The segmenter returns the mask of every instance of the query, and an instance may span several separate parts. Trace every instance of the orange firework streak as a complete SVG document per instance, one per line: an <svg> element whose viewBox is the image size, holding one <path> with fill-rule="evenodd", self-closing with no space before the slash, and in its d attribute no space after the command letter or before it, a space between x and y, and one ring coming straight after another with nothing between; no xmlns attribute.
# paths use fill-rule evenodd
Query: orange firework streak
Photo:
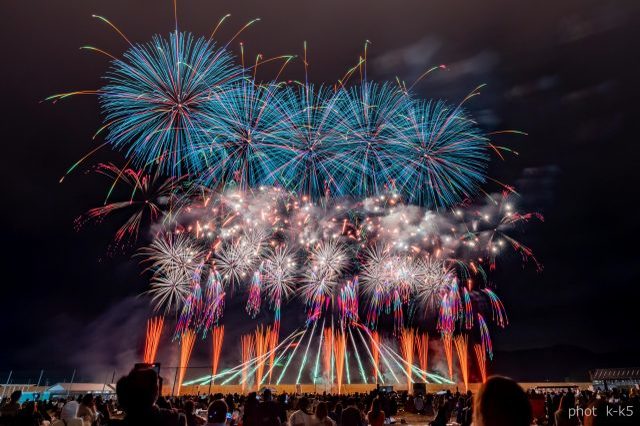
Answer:
<svg viewBox="0 0 640 426"><path fill-rule="evenodd" d="M243 363L242 372L242 380L241 387L243 394L246 388L248 376L248 372L254 349L254 338L253 334L249 334L241 336L242 365Z"/></svg>
<svg viewBox="0 0 640 426"><path fill-rule="evenodd" d="M257 364L256 369L256 388L259 388L264 375L264 370L266 363L266 357L264 357L268 350L272 334L269 326L265 329L261 324L256 328L254 342L255 340L255 355Z"/></svg>
<svg viewBox="0 0 640 426"><path fill-rule="evenodd" d="M270 351L269 360L269 374L268 381L271 385L272 376L274 369L274 365L276 352L275 349L278 345L279 339L279 323L275 323L273 329L272 329L269 341L269 353Z"/></svg>
<svg viewBox="0 0 640 426"><path fill-rule="evenodd" d="M483 383L485 383L487 379L486 362L486 352L484 347L479 343L474 344L474 348L479 369Z"/></svg>
<svg viewBox="0 0 640 426"><path fill-rule="evenodd" d="M177 392L176 395L180 395L181 388L185 375L193 348L196 338L196 333L192 330L187 330L182 336L181 341L180 356L180 360L178 382Z"/></svg>
<svg viewBox="0 0 640 426"><path fill-rule="evenodd" d="M407 391L411 393L412 373L414 350L414 346L416 337L416 333L414 329L406 328L402 330L400 337L400 343L402 355L404 359L405 365L405 373L407 380Z"/></svg>
<svg viewBox="0 0 640 426"><path fill-rule="evenodd" d="M424 333L416 334L416 339L419 364L420 364L420 369L424 371L422 378L423 382L426 382L427 380L426 374L428 365L428 360L429 338L428 333Z"/></svg>
<svg viewBox="0 0 640 426"><path fill-rule="evenodd" d="M147 322L145 345L143 358L143 362L149 364L153 363L155 361L160 339L163 329L164 319L161 315L157 317L150 318Z"/></svg>
<svg viewBox="0 0 640 426"><path fill-rule="evenodd" d="M453 381L453 339L451 334L446 333L442 335L443 348L444 350L448 367L449 379Z"/></svg>
<svg viewBox="0 0 640 426"><path fill-rule="evenodd" d="M217 373L220 357L224 335L224 325L220 326L214 326L212 330L212 385L215 379L214 378Z"/></svg>
<svg viewBox="0 0 640 426"><path fill-rule="evenodd" d="M374 369L373 373L375 378L375 383L378 384L379 376L380 354L379 350L380 346L380 337L378 331L371 331L370 335L371 343L372 358L374 363Z"/></svg>
<svg viewBox="0 0 640 426"><path fill-rule="evenodd" d="M345 360L346 344L346 334L344 330L339 330L336 334L334 349L335 351L335 368L336 372L337 388L338 394L341 394L341 390L343 379L344 364Z"/></svg>
<svg viewBox="0 0 640 426"><path fill-rule="evenodd" d="M465 392L469 391L468 390L468 335L457 335L454 339L456 350L458 355L459 363L465 388Z"/></svg>
<svg viewBox="0 0 640 426"><path fill-rule="evenodd" d="M324 329L323 340L323 359L324 371L327 376L327 383L332 383L333 380L332 375L331 362L333 355L333 330L328 327Z"/></svg>

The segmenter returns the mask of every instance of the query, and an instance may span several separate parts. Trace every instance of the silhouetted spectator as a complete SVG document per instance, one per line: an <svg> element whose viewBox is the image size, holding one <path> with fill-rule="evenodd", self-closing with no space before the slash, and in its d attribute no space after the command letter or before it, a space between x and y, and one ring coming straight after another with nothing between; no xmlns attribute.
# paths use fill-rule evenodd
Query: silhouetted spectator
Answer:
<svg viewBox="0 0 640 426"><path fill-rule="evenodd" d="M129 425L186 426L186 421L185 416L173 410L160 408L155 404L158 398L160 385L158 376L154 369L134 369L126 376L119 379L116 386L116 391L119 403L126 413L125 419L120 424Z"/></svg>
<svg viewBox="0 0 640 426"><path fill-rule="evenodd" d="M27 401L22 407L16 418L15 424L19 426L40 426L42 421L42 417L36 408L36 403L33 401Z"/></svg>
<svg viewBox="0 0 640 426"><path fill-rule="evenodd" d="M317 404L315 415L314 416L315 424L321 426L336 426L335 421L328 416L329 413L327 403L322 401Z"/></svg>
<svg viewBox="0 0 640 426"><path fill-rule="evenodd" d="M95 407L93 395L87 394L82 397L81 402L79 406L77 415L89 424L93 424L93 423L97 418L97 413Z"/></svg>
<svg viewBox="0 0 640 426"><path fill-rule="evenodd" d="M187 426L199 426L204 424L208 421L201 417L196 415L195 410L195 403L191 400L187 400L184 404L184 413L186 420Z"/></svg>
<svg viewBox="0 0 640 426"><path fill-rule="evenodd" d="M356 399L354 398L349 398L347 401L347 407L343 410L342 415L342 426L362 426L362 416L360 411L357 406Z"/></svg>
<svg viewBox="0 0 640 426"><path fill-rule="evenodd" d="M278 407L278 403L272 400L272 392L268 389L264 389L262 396L262 400L258 406L258 426L281 426L280 411Z"/></svg>
<svg viewBox="0 0 640 426"><path fill-rule="evenodd" d="M448 422L448 409L446 405L447 404L442 404L438 409L437 414L433 421L428 424L431 426L446 426Z"/></svg>
<svg viewBox="0 0 640 426"><path fill-rule="evenodd" d="M297 403L297 410L290 416L289 421L289 426L313 426L313 417L310 411L309 412L310 402L307 397L300 397Z"/></svg>
<svg viewBox="0 0 640 426"><path fill-rule="evenodd" d="M474 426L530 426L532 419L531 407L526 394L522 388L514 381L508 378L497 376L493 376L486 381L481 387L476 397L474 412Z"/></svg>
<svg viewBox="0 0 640 426"><path fill-rule="evenodd" d="M73 400L68 402L63 406L61 411L60 418L53 423L52 426L83 426L84 422L77 416L79 405L76 401Z"/></svg>
<svg viewBox="0 0 640 426"><path fill-rule="evenodd" d="M367 417L368 423L372 426L383 426L385 419L385 413L381 409L381 401L379 397L377 397L372 400L370 411L367 413Z"/></svg>
<svg viewBox="0 0 640 426"><path fill-rule="evenodd" d="M3 405L0 410L0 416L5 417L16 417L21 409L21 405L19 401L23 393L19 390L12 392L8 402Z"/></svg>
<svg viewBox="0 0 640 426"><path fill-rule="evenodd" d="M342 414L343 408L342 404L339 402L335 404L334 410L333 410L329 413L329 417L330 417L335 421L337 426L341 426L342 422Z"/></svg>
<svg viewBox="0 0 640 426"><path fill-rule="evenodd" d="M243 426L259 426L258 415L259 417L258 409L258 405L259 405L256 392L251 392L245 400L244 405L244 410L242 420Z"/></svg>
<svg viewBox="0 0 640 426"><path fill-rule="evenodd" d="M223 399L219 399L214 401L208 406L207 422L206 426L224 426L226 423L227 415L229 408Z"/></svg>
<svg viewBox="0 0 640 426"><path fill-rule="evenodd" d="M575 408L575 399L572 394L567 394L562 396L560 402L558 410L554 413L555 421L555 426L575 426L580 424L579 420L575 413L569 411Z"/></svg>

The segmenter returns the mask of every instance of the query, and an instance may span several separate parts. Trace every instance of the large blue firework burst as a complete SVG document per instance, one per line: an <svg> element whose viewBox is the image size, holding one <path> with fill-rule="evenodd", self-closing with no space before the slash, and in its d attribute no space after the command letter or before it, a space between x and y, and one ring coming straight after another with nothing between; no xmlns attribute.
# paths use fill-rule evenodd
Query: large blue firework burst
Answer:
<svg viewBox="0 0 640 426"><path fill-rule="evenodd" d="M242 190L264 185L278 185L290 191L316 199L331 196L369 197L393 189L409 202L432 208L448 207L474 195L484 181L488 156L488 142L462 109L442 102L416 100L399 85L366 81L349 88L334 89L299 83L293 87L273 82L259 84L237 65L228 51L203 38L195 39L191 34L174 32L167 39L156 35L150 43L134 45L119 60L115 60L100 94L101 105L106 117L107 141L120 150L138 167L155 168L168 175L189 174L195 182L213 188L236 186Z"/></svg>
<svg viewBox="0 0 640 426"><path fill-rule="evenodd" d="M283 103L282 92L276 83L258 84L253 80L246 78L215 96L213 101L209 103L212 126L210 130L212 138L204 142L199 149L198 157L213 155L206 172L202 178L202 182L211 187L235 185L243 190L261 185L269 185L280 181L282 166L291 154L291 145L286 128L279 126L284 116L282 109L286 107Z"/></svg>
<svg viewBox="0 0 640 426"><path fill-rule="evenodd" d="M242 77L241 68L234 64L232 55L225 48L217 48L214 43L203 38L195 39L190 33L172 32L168 39L155 35L150 43L135 45L125 52L122 59L113 61L112 68L105 78L107 83L101 91L100 98L108 132L107 139L115 148L120 149L138 166L145 167L157 166L164 172L174 175L202 170L208 159L201 156L198 149L210 136L210 105L218 91Z"/></svg>
<svg viewBox="0 0 640 426"><path fill-rule="evenodd" d="M322 86L316 89L313 85L301 85L295 88L287 87L284 91L282 114L284 119L280 122L280 127L286 133L290 148L284 161L277 172L281 177L282 184L290 190L297 193L309 196L315 199L326 196L335 191L338 184L332 174L334 155L333 146L337 141L336 125L338 117L335 110L336 98L335 91Z"/></svg>
<svg viewBox="0 0 640 426"><path fill-rule="evenodd" d="M416 101L411 103L398 143L402 145L401 168L395 168L397 188L408 202L436 208L450 206L474 195L485 180L486 167L489 159L488 152L488 141L480 132L476 123L471 120L459 106L453 106L441 101Z"/></svg>
<svg viewBox="0 0 640 426"><path fill-rule="evenodd" d="M404 161L406 150L401 142L402 122L401 117L407 114L410 99L399 87L387 83L381 84L366 82L339 93L334 112L338 115L336 131L339 136L331 147L331 160L328 168L338 183L339 195L349 195L358 197L375 195L388 189L394 185L398 170Z"/></svg>

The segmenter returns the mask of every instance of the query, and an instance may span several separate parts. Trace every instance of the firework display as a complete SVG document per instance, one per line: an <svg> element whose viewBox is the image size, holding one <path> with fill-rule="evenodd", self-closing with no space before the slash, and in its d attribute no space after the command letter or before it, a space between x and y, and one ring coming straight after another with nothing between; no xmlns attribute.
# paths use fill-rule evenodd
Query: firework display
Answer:
<svg viewBox="0 0 640 426"><path fill-rule="evenodd" d="M424 332L416 334L416 340L417 342L416 349L418 356L419 363L420 369L426 372L428 368L428 362L429 340L429 336L427 332ZM426 375L422 375L421 380L426 383Z"/></svg>
<svg viewBox="0 0 640 426"><path fill-rule="evenodd" d="M145 341L143 360L144 363L151 364L155 362L157 352L161 335L164 325L164 317L152 317L147 322L147 331Z"/></svg>
<svg viewBox="0 0 640 426"><path fill-rule="evenodd" d="M453 379L453 338L451 334L442 334L441 338L443 346L443 350L445 354L448 371L448 375L449 379Z"/></svg>
<svg viewBox="0 0 640 426"><path fill-rule="evenodd" d="M455 337L454 341L459 363L461 373L463 382L465 387L465 392L468 391L468 377L469 373L468 360L468 335L464 334L460 334Z"/></svg>
<svg viewBox="0 0 640 426"><path fill-rule="evenodd" d="M415 338L415 329L411 328L407 328L402 331L400 338L400 342L401 352L403 356L403 360L405 361L405 366L407 385L407 389L411 389L413 370L413 361Z"/></svg>
<svg viewBox="0 0 640 426"><path fill-rule="evenodd" d="M474 351L476 355L478 369L480 373L482 382L486 382L487 378L486 365L486 352L482 345L483 344L474 343Z"/></svg>
<svg viewBox="0 0 640 426"><path fill-rule="evenodd" d="M166 39L156 35L150 43L134 45L119 59L113 61L111 70L105 75L107 83L100 91L100 100L105 118L108 142L117 149L122 149L137 165L145 167L156 162L163 171L179 175L184 171L202 171L209 159L197 153L210 143L210 105L217 104L217 97L226 91L226 86L239 79L242 72L228 51L203 38L196 39L189 33L174 32Z"/></svg>
<svg viewBox="0 0 640 426"><path fill-rule="evenodd" d="M503 184L495 193L484 189L491 152L500 152L464 108L477 89L457 105L438 100L422 100L405 84L370 82L363 71L360 83L319 86L296 81L258 80L255 71L262 58L251 68L237 63L228 46L176 30L167 38L155 36L149 44L132 44L120 59L114 57L103 87L97 91L64 93L50 97L57 101L74 94L98 93L104 120L105 143L122 152L128 165L99 164L97 171L113 180L106 200L119 184L131 188L131 198L89 210L77 223L103 219L114 211L127 209L132 213L116 233L115 242L149 238L136 253L150 279L148 294L153 309L164 316L148 322L144 362L154 361L165 321L175 321L174 340L180 343L178 393L197 338L212 334L211 375L185 383L240 384L243 391L295 377L295 382L324 383L326 390L340 393L351 381L376 384L425 382L448 383L454 379L454 346L458 356L459 378L469 388L468 346L472 344L483 381L486 377L486 361L494 356L487 320L501 328L509 325L505 307L494 290L493 274L503 254L514 253L541 268L531 249L519 241L521 227L541 214L518 211L516 190ZM256 327L235 340L241 361L222 358L225 308L233 301L241 301L246 318ZM438 349L447 362L443 376L427 371L430 346L440 334ZM283 310L294 305L305 319L291 330ZM293 57L279 57L286 65Z"/></svg>
<svg viewBox="0 0 640 426"><path fill-rule="evenodd" d="M250 334L241 336L241 343L242 365L243 365L242 370L241 377L242 391L244 392L248 385L250 362L253 358L254 352L254 336Z"/></svg>
<svg viewBox="0 0 640 426"><path fill-rule="evenodd" d="M152 225L158 221L166 210L176 201L176 195L175 188L180 184L181 178L163 178L157 173L150 174L140 170L136 170L127 167L121 168L111 163L100 163L95 167L95 171L111 180L112 184L103 205L91 209L76 219L75 225L78 230L88 222L101 222L108 216L121 211L125 211L129 214L128 218L114 235L114 243L116 247L131 242L135 242L138 238L141 227ZM109 201L116 186L124 186L128 189L129 198L118 201Z"/></svg>
<svg viewBox="0 0 640 426"><path fill-rule="evenodd" d="M192 352L196 339L195 332L191 330L187 330L181 335L180 348L180 362L178 370L178 374L176 394L179 395L180 393L180 389L184 380L186 372Z"/></svg>
<svg viewBox="0 0 640 426"><path fill-rule="evenodd" d="M221 352L224 339L224 326L214 326L212 330L212 367L211 372L212 380L211 384L215 383L213 378L217 375Z"/></svg>

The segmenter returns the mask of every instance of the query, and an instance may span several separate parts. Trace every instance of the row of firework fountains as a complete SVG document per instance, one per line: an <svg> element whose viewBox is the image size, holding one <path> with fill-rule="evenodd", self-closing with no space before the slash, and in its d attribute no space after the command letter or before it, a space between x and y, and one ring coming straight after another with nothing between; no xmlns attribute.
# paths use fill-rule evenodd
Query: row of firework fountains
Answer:
<svg viewBox="0 0 640 426"><path fill-rule="evenodd" d="M155 362L165 321L175 321L173 337L180 345L178 393L197 339L212 335L211 374L203 381L244 384L280 383L298 353L296 383L300 383L305 365L312 369L314 384L321 363L340 393L345 375L349 382L350 352L365 383L365 360L370 360L376 382L385 380L380 365L400 383L395 371L403 371L409 385L414 378L439 382L453 379L454 349L458 356L463 383L468 384L470 343L483 380L486 376L486 363L493 355L486 317L502 328L508 323L504 307L492 288L491 274L500 256L516 253L540 267L531 250L516 238L521 225L541 215L516 211L514 189L501 184L502 193L495 195L482 190L491 151L500 157L511 150L492 143L462 107L465 102L479 93L475 89L459 105L417 99L412 85L370 82L366 76L366 53L335 85L315 87L308 81L306 43L304 53L305 81L278 81L292 55L264 59L260 54L253 65L246 64L242 45L239 65L229 50L230 43L255 20L241 28L229 42L218 47L212 40L224 17L207 40L178 30L176 6L176 29L167 38L155 36L149 44L133 43L113 23L101 17L129 46L121 58L96 47L84 47L109 57L112 63L102 88L51 95L53 102L75 95L98 95L105 121L95 137L105 133L105 142L88 155L108 145L124 153L127 165L99 164L95 170L113 180L104 204L77 219L77 226L128 210L129 216L116 233L114 247L123 247L127 241L137 241L142 230L154 240L137 252L152 280L147 294L158 314L147 323L144 361ZM250 318L272 311L272 320L239 339L243 362L220 372L226 302L246 297L245 309ZM440 336L449 379L427 372L428 334ZM301 303L306 313L305 326L281 338L282 309L285 303ZM275 78L266 82L257 79L259 65L277 60L283 64ZM316 362L308 362L312 341L317 343ZM129 190L126 199L113 201L122 186ZM398 344L392 345L382 335L392 335ZM485 195L483 202L473 202L479 192ZM347 82L360 74L360 83Z"/></svg>
<svg viewBox="0 0 640 426"><path fill-rule="evenodd" d="M316 337L318 344L315 361L309 359L309 348L314 339L315 323L310 332L299 365L296 381L299 385L306 363L310 364L312 371L311 381L315 385L321 378L325 391L341 394L344 389L345 371L349 385L351 381L349 370L349 345L355 355L363 384L368 382L368 377L372 377L371 385L383 385L389 383L405 384L410 393L414 383L429 383L452 384L454 379L454 348L458 363L459 378L466 392L469 388L470 368L469 355L475 357L478 376L483 383L487 378L487 356L492 357L491 343L487 336L478 342L471 342L471 348L468 334L449 335L443 333L440 338L446 361L447 371L441 376L429 372L429 333L412 328L405 328L397 337L398 352L381 341L380 333L358 324L351 328L322 327ZM245 334L240 337L241 364L219 373L218 369L224 336L224 325L216 325L212 330L211 374L184 383L191 353L198 338L192 329L182 334L180 342L180 359L177 372L178 395L183 384L213 385L217 380L223 385L231 383L234 378L240 384L242 393L251 390L259 390L261 386L279 385L307 333L295 333L288 337L279 345L278 330L258 325L254 333ZM151 364L155 362L164 319L159 316L148 320L144 362ZM353 330L356 330L366 348L365 352L369 362L363 362L356 346ZM384 368L387 368L392 378L389 382L385 382ZM365 370L369 365L371 369L370 376ZM280 367L279 374L273 374ZM320 366L323 373L319 375Z"/></svg>

